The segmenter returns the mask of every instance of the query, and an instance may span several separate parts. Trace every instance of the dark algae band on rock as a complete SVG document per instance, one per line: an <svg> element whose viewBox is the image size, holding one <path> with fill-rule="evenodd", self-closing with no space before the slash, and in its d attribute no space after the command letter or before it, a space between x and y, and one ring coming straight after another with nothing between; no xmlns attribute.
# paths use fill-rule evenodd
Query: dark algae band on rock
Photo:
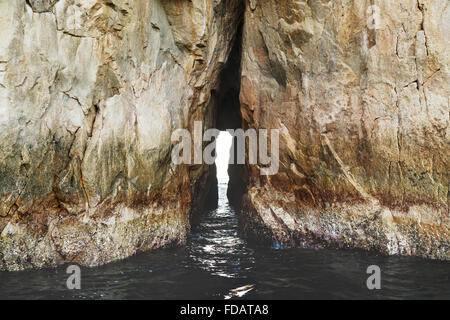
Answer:
<svg viewBox="0 0 450 320"><path fill-rule="evenodd" d="M77 299L81 300L98 299L145 299L158 300L156 305L145 300L145 309L160 310L169 317L178 318L188 305L205 314L206 310L197 307L214 307L213 320L223 316L248 315L256 311L257 304L263 313L263 306L269 303L269 317L278 317L283 310L290 309L288 303L282 301L275 304L281 308L272 308L274 302L266 300L331 299L450 299L450 277L448 261L440 261L404 256L390 256L363 250L350 250L287 248L281 249L279 244L263 245L250 242L239 232L240 220L239 213L226 198L227 184L218 184L219 202L217 208L203 212L189 234L186 245L146 252L123 260L97 267L80 267L80 289L68 290L66 285L70 275L66 271L74 265L69 263L56 268L40 270L27 270L19 272L0 272L0 299ZM370 266L378 266L381 271L379 284L381 288L370 290L367 285L370 275L367 271ZM312 304L309 300L304 306L311 308ZM295 300L296 311L300 304ZM161 302L165 299L178 301ZM242 310L242 306L253 305ZM240 308L230 307L237 304Z"/></svg>
<svg viewBox="0 0 450 320"><path fill-rule="evenodd" d="M260 176L260 165L230 166L230 198L242 208L242 228L248 236L262 242L275 240L286 247L347 247L374 250L391 255L404 255L443 260L450 259L449 168L450 154L449 123L449 58L449 2L438 0L380 1L375 9L369 1L179 0L82 1L78 0L17 0L0 2L0 271L52 267L68 262L94 267L129 257L137 253L185 243L202 207L211 204L208 194L215 182L213 165L173 165L171 134L179 128L194 131L194 123L201 120L204 129L280 129L280 171L274 176ZM370 13L380 12L379 20Z"/></svg>

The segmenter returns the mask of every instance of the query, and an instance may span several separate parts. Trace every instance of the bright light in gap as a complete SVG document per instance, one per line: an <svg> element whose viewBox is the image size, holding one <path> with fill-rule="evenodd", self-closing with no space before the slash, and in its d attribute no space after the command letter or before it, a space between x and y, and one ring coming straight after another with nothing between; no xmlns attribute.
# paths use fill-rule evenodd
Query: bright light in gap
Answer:
<svg viewBox="0 0 450 320"><path fill-rule="evenodd" d="M228 174L228 163L229 165L230 152L232 144L232 136L229 132L223 131L219 134L216 145L217 158L215 162L217 167L217 178L219 183L228 183L229 179Z"/></svg>

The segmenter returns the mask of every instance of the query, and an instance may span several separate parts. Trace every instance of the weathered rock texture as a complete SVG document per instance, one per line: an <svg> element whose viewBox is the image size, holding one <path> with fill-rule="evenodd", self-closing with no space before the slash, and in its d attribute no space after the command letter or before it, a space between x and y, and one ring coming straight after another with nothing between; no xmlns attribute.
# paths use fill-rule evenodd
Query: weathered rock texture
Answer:
<svg viewBox="0 0 450 320"><path fill-rule="evenodd" d="M264 228L267 234L288 245L333 245L374 249L391 254L401 254L443 259L450 259L449 176L450 147L449 126L450 1L444 0L358 1L344 0L289 1L250 0L246 10L243 45L241 101L245 125L249 127L282 129L280 174L272 177L259 177L258 167L250 167L249 189L245 201L248 231ZM381 18L379 28L374 30L369 5L377 5Z"/></svg>
<svg viewBox="0 0 450 320"><path fill-rule="evenodd" d="M207 166L173 166L171 160L171 133L178 128L192 128L195 120L202 120L206 126L235 127L240 115L231 111L240 105L243 127L282 129L281 148L281 171L273 177L260 177L257 166L230 169L234 183L245 191L244 181L248 183L244 210L247 229L291 245L339 245L373 249L392 254L407 254L449 260L449 58L450 11L448 0L402 0L394 1L336 0L293 1L281 0L0 0L0 269L14 270L73 262L92 266L127 257L134 253L186 241L192 211L203 205L215 171ZM380 7L381 28L373 30L367 10L372 3ZM245 10L242 38L236 35ZM224 70L235 39L239 39L229 63ZM230 115L224 106L230 103ZM236 99L240 87L240 102Z"/></svg>
<svg viewBox="0 0 450 320"><path fill-rule="evenodd" d="M211 91L217 86L219 74L230 53L242 10L241 1L235 0L130 0L0 0L0 268L9 270L56 265L63 262L74 262L86 265L96 265L127 257L137 252L186 241L193 194L202 199L210 170L206 167L173 167L171 160L171 133L178 128L190 128L195 120L203 120L206 126L214 125L210 102Z"/></svg>

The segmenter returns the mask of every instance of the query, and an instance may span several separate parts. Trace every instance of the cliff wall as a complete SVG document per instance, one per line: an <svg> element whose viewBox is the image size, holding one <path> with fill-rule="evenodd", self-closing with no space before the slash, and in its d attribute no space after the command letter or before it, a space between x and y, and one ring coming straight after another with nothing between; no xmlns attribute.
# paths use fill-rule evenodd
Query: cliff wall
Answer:
<svg viewBox="0 0 450 320"><path fill-rule="evenodd" d="M215 168L204 165L173 165L171 134L180 127L193 131L194 121L202 121L205 129L235 127L263 129L280 129L280 171L274 176L260 176L258 165L231 168L232 181L240 188L233 196L245 190L243 214L245 231L259 240L274 239L288 246L333 246L372 249L389 254L401 254L448 260L450 256L449 173L450 148L449 117L450 8L448 0L335 0L294 1L282 0L129 0L0 0L0 269L12 270L47 267L70 261L93 267L143 251L185 242L193 213L202 207L214 180Z"/></svg>
<svg viewBox="0 0 450 320"><path fill-rule="evenodd" d="M280 173L271 177L259 177L259 167L250 166L249 190L245 200L248 225L247 230L258 230L261 225L268 235L287 245L307 246L317 244L374 249L390 254L401 254L446 259L450 258L449 172L450 150L449 129L450 59L450 1L431 0L373 1L285 1L251 0L246 10L243 40L241 102L242 114L247 127L281 129L280 156Z"/></svg>

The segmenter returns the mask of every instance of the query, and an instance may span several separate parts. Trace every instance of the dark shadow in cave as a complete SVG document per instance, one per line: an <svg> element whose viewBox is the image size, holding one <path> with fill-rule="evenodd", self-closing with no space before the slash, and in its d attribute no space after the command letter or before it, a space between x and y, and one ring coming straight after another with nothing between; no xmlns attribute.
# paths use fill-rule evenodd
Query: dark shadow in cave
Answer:
<svg viewBox="0 0 450 320"><path fill-rule="evenodd" d="M232 50L230 54L229 58L220 75L218 89L212 92L214 115L216 122L216 128L221 131L225 131L228 129L236 130L242 127L242 119L239 96L241 83L241 63L243 22L238 29ZM246 190L247 181L246 174L246 165L230 164L228 170L229 180L227 194L230 204L236 207L240 207L242 197ZM211 186L205 205L206 209L212 209L217 207L218 200L217 196L218 190L217 185L218 183L216 175L217 170L214 164L212 171L214 175L215 186ZM235 148L233 140L233 148Z"/></svg>
<svg viewBox="0 0 450 320"><path fill-rule="evenodd" d="M240 101L239 97L241 82L241 65L242 43L242 34L243 24L238 29L238 31L235 42L228 61L221 75L220 82L220 90L218 93L217 116L217 129L224 131L228 129L236 130L242 127L242 117L240 107ZM240 207L242 198L246 190L247 181L246 174L246 166L236 164L236 158L233 163L229 165L228 170L229 180L227 194L230 204L236 207ZM232 148L235 148L235 140L234 138ZM238 153L234 152L235 156Z"/></svg>

